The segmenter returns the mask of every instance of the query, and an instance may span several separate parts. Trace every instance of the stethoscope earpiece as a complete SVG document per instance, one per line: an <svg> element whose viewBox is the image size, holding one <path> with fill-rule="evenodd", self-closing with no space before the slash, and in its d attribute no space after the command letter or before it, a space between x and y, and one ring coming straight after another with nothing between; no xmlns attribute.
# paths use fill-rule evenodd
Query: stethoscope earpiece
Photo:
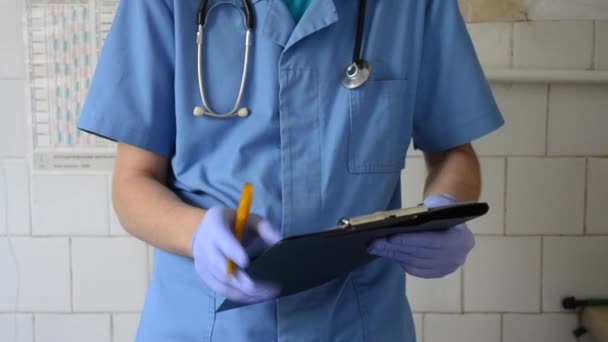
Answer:
<svg viewBox="0 0 608 342"><path fill-rule="evenodd" d="M202 116L204 115L204 111L200 106L196 106L194 109L193 114L195 116Z"/></svg>
<svg viewBox="0 0 608 342"><path fill-rule="evenodd" d="M248 117L249 116L249 112L247 108L245 107L243 107L238 110L237 115L242 118Z"/></svg>

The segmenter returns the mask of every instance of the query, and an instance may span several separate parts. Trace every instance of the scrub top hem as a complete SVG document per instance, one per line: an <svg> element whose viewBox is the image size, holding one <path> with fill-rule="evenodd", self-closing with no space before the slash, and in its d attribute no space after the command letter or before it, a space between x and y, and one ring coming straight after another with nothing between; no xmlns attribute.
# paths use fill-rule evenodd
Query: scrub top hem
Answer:
<svg viewBox="0 0 608 342"><path fill-rule="evenodd" d="M481 115L472 120L470 120L468 124L460 124L459 131L455 134L445 134L443 139L437 139L431 142L425 141L421 143L418 141L414 141L415 149L425 152L441 152L470 143L478 139L487 135L503 126L505 121L499 111L491 114ZM454 129L450 127L445 130L453 133Z"/></svg>
<svg viewBox="0 0 608 342"><path fill-rule="evenodd" d="M114 142L119 142L134 146L159 155L165 158L170 158L173 154L173 149L168 149L164 146L160 146L159 144L154 144L154 140L144 133L137 134L142 131L124 123L118 126L99 120L95 120L95 122L87 122L82 118L78 123L77 128L83 131ZM102 114L86 116L89 118L96 117L104 117L104 115Z"/></svg>

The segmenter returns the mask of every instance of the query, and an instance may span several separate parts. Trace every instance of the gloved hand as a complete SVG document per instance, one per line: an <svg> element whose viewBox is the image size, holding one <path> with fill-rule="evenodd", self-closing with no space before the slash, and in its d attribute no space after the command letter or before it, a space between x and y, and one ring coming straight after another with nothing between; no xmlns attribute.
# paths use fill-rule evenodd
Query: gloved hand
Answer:
<svg viewBox="0 0 608 342"><path fill-rule="evenodd" d="M411 275L422 278L440 278L453 272L463 265L468 254L474 245L474 236L464 223L440 232L427 232L399 234L386 238L378 239L372 242L369 248L369 253L375 255L392 259L401 265L404 270ZM432 195L424 200L424 205L430 208L457 203L456 199L448 194Z"/></svg>
<svg viewBox="0 0 608 342"><path fill-rule="evenodd" d="M214 291L229 300L242 303L252 304L276 298L279 293L279 288L272 284L266 284L252 280L243 270L249 264L249 259L243 246L247 246L259 237L268 245L272 245L278 242L281 238L280 234L273 229L271 223L254 214L249 215L241 245L234 235L232 229L236 213L235 210L219 207L212 207L207 212L196 230L192 240L192 252L196 271L203 281ZM232 275L227 275L227 259L233 260L237 267Z"/></svg>

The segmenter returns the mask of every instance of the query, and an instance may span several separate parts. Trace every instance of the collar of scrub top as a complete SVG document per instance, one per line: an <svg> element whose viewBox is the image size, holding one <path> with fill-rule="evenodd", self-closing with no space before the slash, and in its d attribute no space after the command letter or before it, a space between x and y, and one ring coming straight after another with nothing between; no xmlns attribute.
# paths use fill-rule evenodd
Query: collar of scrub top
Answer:
<svg viewBox="0 0 608 342"><path fill-rule="evenodd" d="M208 6L209 0L201 0L197 17L198 30L197 35L198 54L197 59L197 64L200 95L204 107L196 106L193 113L196 117L205 115L218 118L227 118L235 116L241 117L245 117L249 116L249 110L245 107L240 107L241 100L243 96L248 71L249 55L251 44L251 36L255 24L253 4L263 0L239 0L228 1L224 0ZM234 106L229 112L221 114L211 110L205 96L202 71L203 30L207 19L207 15L218 5L225 4L229 4L239 8L238 1L242 6L241 11L243 16L243 20L246 31L245 46L245 54L240 88ZM367 0L358 0L358 6L356 35L354 45L354 51L352 63L348 65L341 83L346 88L352 90L358 88L364 84L369 80L371 72L371 66L367 61L361 58L361 49L365 25L365 21L367 5ZM310 5L313 6L319 3L326 5L332 5L327 8L337 21L337 15L335 6L333 0L316 0ZM271 4L276 0L267 0Z"/></svg>

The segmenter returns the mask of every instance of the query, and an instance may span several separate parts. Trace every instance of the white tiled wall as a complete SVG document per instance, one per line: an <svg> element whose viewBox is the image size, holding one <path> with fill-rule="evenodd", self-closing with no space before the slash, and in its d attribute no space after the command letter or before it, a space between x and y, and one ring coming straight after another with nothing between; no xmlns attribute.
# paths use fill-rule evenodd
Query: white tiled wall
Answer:
<svg viewBox="0 0 608 342"><path fill-rule="evenodd" d="M608 296L608 214L606 208L608 188L608 86L540 84L493 84L493 90L507 121L505 127L495 134L474 143L480 157L483 179L482 199L491 204L491 212L469 225L477 236L477 244L464 268L446 278L432 281L408 277L408 295L413 309L418 342L466 341L470 342L575 341L570 332L576 326L576 317L561 310L560 301L563 296ZM0 6L0 170L0 341L35 342L58 341L125 342L133 340L143 302L152 254L144 244L125 234L110 205L110 175L31 174L27 153L29 148L25 107L25 74L22 41L14 32L22 32L23 0L2 0ZM511 68L608 69L608 26L608 22L576 21L524 23L468 24L469 28L485 68ZM411 205L420 203L426 166L419 153L413 152L403 173L403 204Z"/></svg>
<svg viewBox="0 0 608 342"><path fill-rule="evenodd" d="M592 21L546 21L542 22L533 22L515 23L514 32L514 65L519 68L570 69L588 69L592 67L592 61L594 41L593 37L594 25Z"/></svg>
<svg viewBox="0 0 608 342"><path fill-rule="evenodd" d="M596 53L595 58L596 64L596 68L600 70L608 70L608 21L602 21L600 22L596 22Z"/></svg>
<svg viewBox="0 0 608 342"><path fill-rule="evenodd" d="M21 342L33 342L33 314L0 314L0 341Z"/></svg>
<svg viewBox="0 0 608 342"><path fill-rule="evenodd" d="M37 342L81 342L85 341L90 342L111 342L110 321L110 315L106 314L38 314L35 319L35 334Z"/></svg>
<svg viewBox="0 0 608 342"><path fill-rule="evenodd" d="M578 327L577 316L566 314L507 314L503 316L503 342L536 342L540 341L563 342L570 342L574 340L572 336L571 332Z"/></svg>
<svg viewBox="0 0 608 342"><path fill-rule="evenodd" d="M424 341L429 342L443 342L447 341L454 342L468 342L472 341L495 342L501 342L501 319L500 315L494 314L486 314L482 315L476 314L455 315L437 314L427 314L424 319Z"/></svg>
<svg viewBox="0 0 608 342"><path fill-rule="evenodd" d="M608 91L608 85L575 84L492 84L498 104L505 116L506 123L501 131L473 143L480 157L483 184L481 199L489 203L492 211L469 225L477 236L477 243L462 270L444 279L431 281L409 278L408 296L416 315L417 324L423 326L419 341L500 341L504 342L577 341L572 332L577 326L576 316L561 309L561 299L566 296L589 297L608 297ZM476 24L468 25L485 69L506 68L581 70L608 69L608 21L556 21L556 22ZM402 175L403 205L409 206L420 202L425 174L424 160L417 153L409 151L410 158ZM595 341L587 335L581 341ZM512 43L505 42L511 36Z"/></svg>

